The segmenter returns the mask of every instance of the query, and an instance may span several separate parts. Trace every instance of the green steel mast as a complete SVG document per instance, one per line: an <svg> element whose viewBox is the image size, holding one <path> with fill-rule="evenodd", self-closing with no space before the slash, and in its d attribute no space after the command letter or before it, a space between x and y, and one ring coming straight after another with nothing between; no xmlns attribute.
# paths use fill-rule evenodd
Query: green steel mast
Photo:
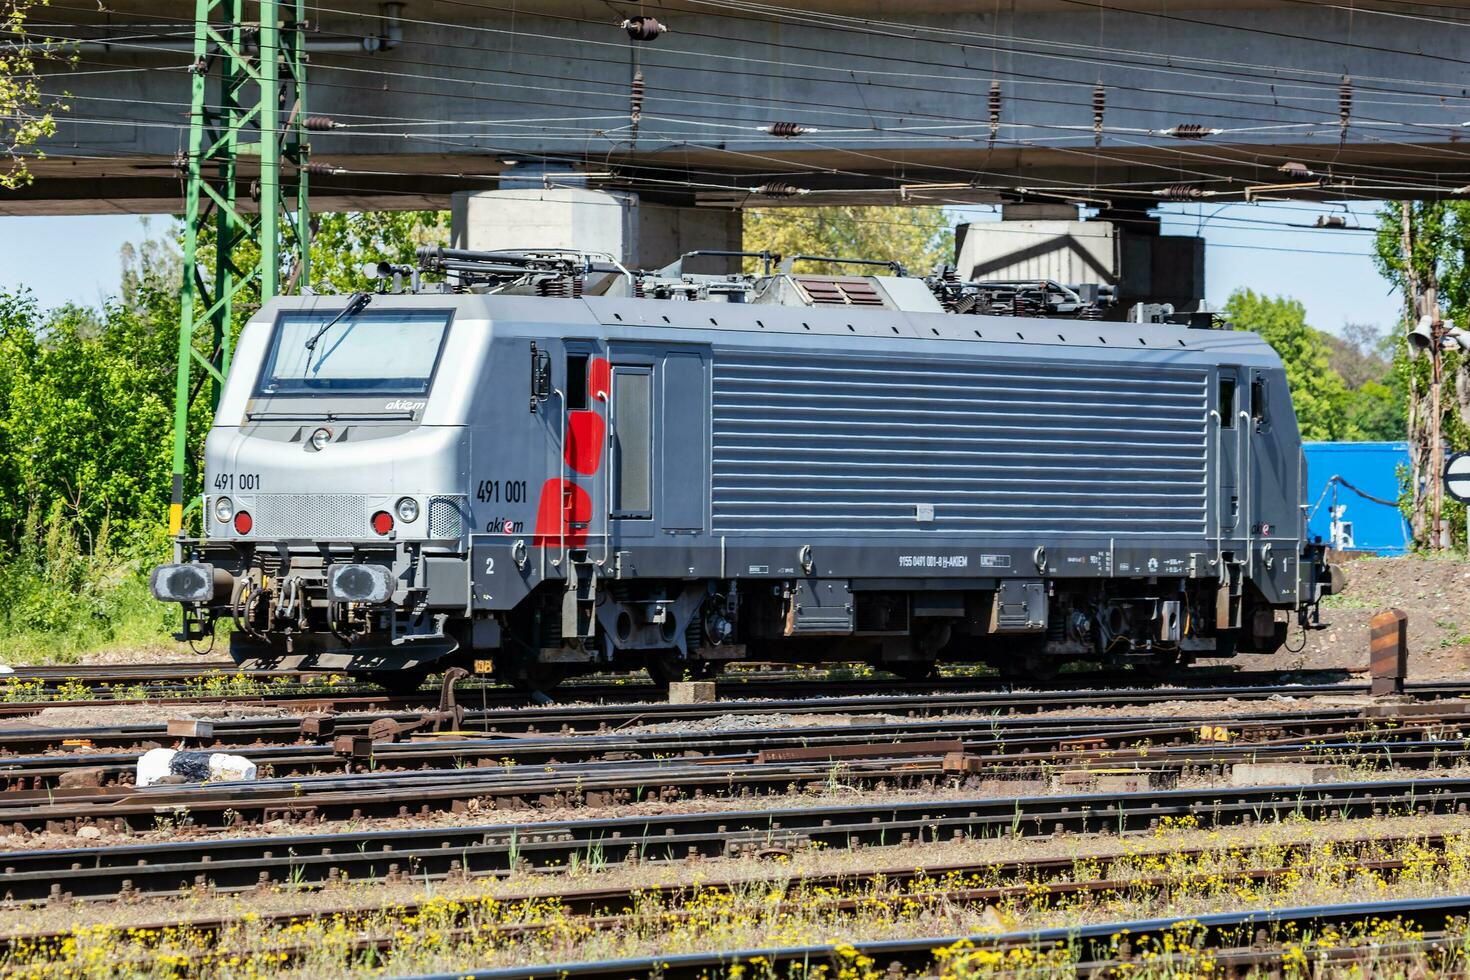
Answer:
<svg viewBox="0 0 1470 980"><path fill-rule="evenodd" d="M188 462L188 422L191 403L198 391L193 376L200 369L199 385L210 380L215 406L232 357L234 313L243 306L266 301L280 292L284 260L291 259L287 288L309 280L309 219L307 195L305 0L258 0L258 21L246 23L246 0L197 0L188 156L179 162L186 176L184 247L172 460L172 491L169 519L170 535L181 533ZM207 347L199 342L205 323L209 327Z"/></svg>

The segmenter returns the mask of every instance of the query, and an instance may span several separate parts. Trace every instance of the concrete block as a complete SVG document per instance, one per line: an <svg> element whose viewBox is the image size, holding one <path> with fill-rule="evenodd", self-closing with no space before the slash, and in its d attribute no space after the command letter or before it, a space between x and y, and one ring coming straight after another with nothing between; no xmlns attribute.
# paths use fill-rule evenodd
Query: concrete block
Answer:
<svg viewBox="0 0 1470 980"><path fill-rule="evenodd" d="M105 771L102 767L84 767L63 771L58 778L58 786L62 788L97 788L101 786Z"/></svg>
<svg viewBox="0 0 1470 980"><path fill-rule="evenodd" d="M686 682L671 682L668 701L672 704L689 704L712 703L717 700L715 681L690 681Z"/></svg>
<svg viewBox="0 0 1470 980"><path fill-rule="evenodd" d="M1059 773L1053 777L1053 788L1061 791L1072 792L1127 793L1172 788L1178 784L1178 771L1165 769L1149 770L1130 770L1072 770Z"/></svg>
<svg viewBox="0 0 1470 980"><path fill-rule="evenodd" d="M1347 766L1301 763L1239 763L1232 766L1231 785L1239 787L1250 786L1305 785L1340 782L1348 779L1349 771Z"/></svg>
<svg viewBox="0 0 1470 980"><path fill-rule="evenodd" d="M209 740L213 738L214 727L212 722L193 719L174 719L168 721L166 730L169 737L188 738L203 740Z"/></svg>

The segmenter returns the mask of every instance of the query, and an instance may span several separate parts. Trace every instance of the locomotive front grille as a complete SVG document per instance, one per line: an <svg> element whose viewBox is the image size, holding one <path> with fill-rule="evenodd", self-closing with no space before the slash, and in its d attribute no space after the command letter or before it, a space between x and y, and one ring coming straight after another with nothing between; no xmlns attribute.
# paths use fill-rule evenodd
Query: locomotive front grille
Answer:
<svg viewBox="0 0 1470 980"><path fill-rule="evenodd" d="M437 496L430 499L429 507L429 536L433 539L459 538L463 535L465 523L464 515L468 508L468 498L464 496Z"/></svg>
<svg viewBox="0 0 1470 980"><path fill-rule="evenodd" d="M255 497L253 514L254 522L253 538L316 539L361 538L368 534L366 499L363 495L339 494L262 494Z"/></svg>

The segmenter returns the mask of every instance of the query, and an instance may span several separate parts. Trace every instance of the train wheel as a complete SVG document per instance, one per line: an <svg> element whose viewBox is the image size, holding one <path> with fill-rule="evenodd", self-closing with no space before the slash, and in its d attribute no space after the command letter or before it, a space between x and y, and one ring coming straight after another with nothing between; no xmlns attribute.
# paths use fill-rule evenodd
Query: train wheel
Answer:
<svg viewBox="0 0 1470 980"><path fill-rule="evenodd" d="M418 691L426 681L429 672L425 670L401 670L397 671L374 671L352 676L373 684L396 696L408 696Z"/></svg>

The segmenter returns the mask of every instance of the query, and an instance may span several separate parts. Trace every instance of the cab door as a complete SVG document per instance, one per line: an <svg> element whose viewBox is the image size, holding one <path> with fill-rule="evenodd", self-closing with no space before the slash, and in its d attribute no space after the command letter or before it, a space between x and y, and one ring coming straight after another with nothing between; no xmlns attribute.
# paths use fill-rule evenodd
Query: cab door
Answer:
<svg viewBox="0 0 1470 980"><path fill-rule="evenodd" d="M1216 405L1212 418L1216 439L1216 498L1214 502L1218 536L1223 539L1233 538L1239 531L1245 486L1243 467L1244 447L1248 437L1241 420L1241 371L1232 367L1221 367L1217 378Z"/></svg>

